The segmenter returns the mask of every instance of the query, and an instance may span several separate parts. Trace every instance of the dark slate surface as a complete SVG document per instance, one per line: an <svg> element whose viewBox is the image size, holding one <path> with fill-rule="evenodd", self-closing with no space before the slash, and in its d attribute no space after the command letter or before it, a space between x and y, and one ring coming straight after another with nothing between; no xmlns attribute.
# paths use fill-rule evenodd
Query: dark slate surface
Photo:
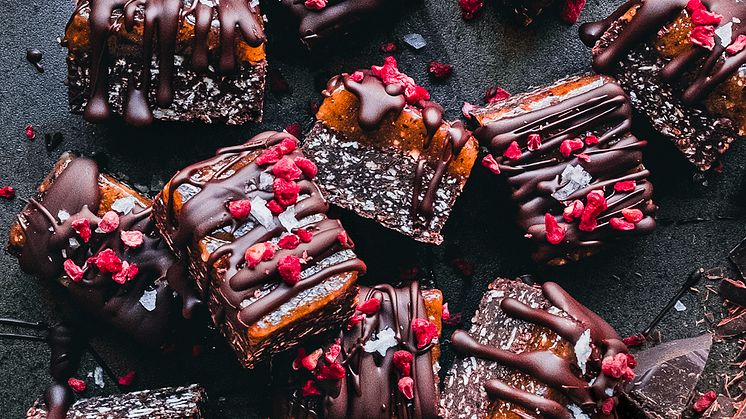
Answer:
<svg viewBox="0 0 746 419"><path fill-rule="evenodd" d="M513 24L507 13L490 3L479 18L467 24L461 20L456 0L427 0L391 25L373 25L365 32L369 39L359 37L347 40L349 45L325 57L308 58L292 47L291 29L277 21L270 28L270 66L285 74L293 91L285 96L268 92L265 124L235 128L158 124L147 130L134 130L115 122L95 127L66 112L64 51L57 42L73 6L69 0L4 1L0 43L0 142L0 183L17 187L17 199L0 201L0 229L6 231L17 212L63 150L74 149L85 153L106 152L111 172L121 174L138 187L155 189L185 164L207 157L219 146L235 144L264 129L280 129L295 121L310 126L309 101L318 99L318 81L333 73L382 63L379 43L414 32L423 34L429 44L419 52L401 44L400 68L424 83L446 108L450 118L459 118L462 101L479 102L486 87L495 84L515 93L578 72L589 71L589 53L577 39L577 26L567 26L554 16L546 16L528 30ZM746 143L737 141L726 157L724 174L696 175L671 146L657 140L638 124L641 135L651 139L646 165L653 171L661 225L654 234L607 250L592 259L561 269L538 268L531 263L518 231L512 226L508 202L494 178L478 165L445 230L446 244L434 250L347 214L340 213L370 270L364 282L397 281L401 267L420 266L443 291L454 312L462 311L467 321L491 278L531 273L541 280L557 280L585 304L607 318L624 335L640 330L649 322L695 266L711 267L725 264L727 253L746 234L745 201ZM207 331L202 356L193 358L188 344L167 355L145 351L110 333L94 340L94 345L118 375L130 370L138 371L137 389L194 382L205 383L217 416L252 417L260 413L266 399L267 370L244 373L220 339ZM38 343L0 341L0 417L19 417L47 385L47 349ZM34 320L54 320L70 310L55 293L20 271L12 256L0 254L2 300L0 316ZM699 297L688 295L682 299L688 310L669 314L662 324L664 338L690 337L705 329ZM435 58L455 65L454 78L440 85L427 82L426 63ZM590 0L580 21L603 17L622 1ZM23 58L29 46L43 50L45 72L39 75ZM474 276L466 278L455 271L450 260L461 256L474 266ZM52 153L45 151L43 134L61 132L66 140ZM98 390L89 379L90 395L117 392L112 382ZM38 139L28 142L22 131L28 122L36 126ZM725 358L716 357L710 376L715 378ZM81 377L96 366L89 356L81 369ZM444 365L453 355L446 350ZM715 386L714 378L701 386Z"/></svg>

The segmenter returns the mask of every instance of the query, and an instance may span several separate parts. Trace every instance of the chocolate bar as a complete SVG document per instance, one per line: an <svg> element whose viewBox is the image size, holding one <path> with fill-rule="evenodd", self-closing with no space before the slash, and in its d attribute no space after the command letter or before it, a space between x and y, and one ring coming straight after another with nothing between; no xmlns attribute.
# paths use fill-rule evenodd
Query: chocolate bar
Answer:
<svg viewBox="0 0 746 419"><path fill-rule="evenodd" d="M348 318L354 307L357 293L355 282L366 266L355 256L353 243L339 221L327 218L328 204L314 182L317 167L296 148L297 139L288 133L266 132L256 136L243 145L221 149L215 157L189 166L175 175L154 201L154 214L158 228L172 248L189 267L189 271L208 306L214 324L222 331L244 366L250 368L270 354L291 348L304 338L327 330Z"/></svg>
<svg viewBox="0 0 746 419"><path fill-rule="evenodd" d="M518 206L517 221L536 250L532 253L535 261L552 265L561 265L598 252L604 242L632 235L649 233L656 226L653 217L656 207L651 200L653 188L648 179L649 173L642 163L642 149L648 144L631 134L631 107L623 90L611 78L604 76L578 76L561 80L554 84L473 110L471 114L481 126L474 134L492 152L483 160L483 164L506 180L512 191L512 197Z"/></svg>
<svg viewBox="0 0 746 419"><path fill-rule="evenodd" d="M266 68L263 23L257 6L248 0L201 1L197 0L172 1L164 0L129 1L117 0L78 0L77 6L66 28L63 44L68 48L68 96L71 113L82 113L88 122L101 122L114 113L122 115L127 123L138 126L151 124L153 120L217 122L234 125L252 121L261 122Z"/></svg>
<svg viewBox="0 0 746 419"><path fill-rule="evenodd" d="M275 418L394 418L438 418L438 399L437 376L439 352L438 338L441 330L442 296L439 290L421 289L417 281L401 288L385 285L361 288L356 312L342 329L326 345L314 350L301 348L284 383L279 384L275 402Z"/></svg>
<svg viewBox="0 0 746 419"><path fill-rule="evenodd" d="M161 343L172 328L179 310L188 318L199 301L180 264L157 233L151 214L150 201L121 182L100 172L95 160L64 153L39 187L37 196L30 199L10 229L8 250L18 258L21 269L46 281L55 281L64 287L72 302L104 322L149 345Z"/></svg>
<svg viewBox="0 0 746 419"><path fill-rule="evenodd" d="M319 166L319 185L331 203L376 221L386 227L426 243L440 244L443 240L440 233L457 198L465 185L478 152L478 144L460 121L448 122L443 119L443 108L429 100L429 93L397 69L396 59L388 57L384 66L336 76L330 80L324 94L325 98L316 116L317 122L305 138L303 149Z"/></svg>
<svg viewBox="0 0 746 419"><path fill-rule="evenodd" d="M625 382L633 378L635 361L613 328L597 315L576 301L556 284L547 282L540 287L505 279L498 279L490 285L473 319L470 331L458 330L450 337L453 348L464 357L456 360L447 375L441 403L441 415L445 418L465 418L488 417L492 418L537 417L555 418L602 417L615 417L618 395Z"/></svg>
<svg viewBox="0 0 746 419"><path fill-rule="evenodd" d="M614 75L629 94L633 105L639 113L648 119L653 128L672 141L690 162L703 171L718 165L719 159L737 137L746 134L746 117L742 89L746 76L739 70L746 61L746 21L746 3L734 0L707 0L703 2L682 0L630 0L605 20L586 24L581 27L581 38L589 46L593 47L593 68L600 73Z"/></svg>

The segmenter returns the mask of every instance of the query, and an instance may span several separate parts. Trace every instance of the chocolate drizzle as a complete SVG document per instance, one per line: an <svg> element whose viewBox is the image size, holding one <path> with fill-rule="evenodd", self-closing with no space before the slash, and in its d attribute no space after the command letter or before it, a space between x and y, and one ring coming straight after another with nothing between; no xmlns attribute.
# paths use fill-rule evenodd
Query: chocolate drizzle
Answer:
<svg viewBox="0 0 746 419"><path fill-rule="evenodd" d="M208 65L208 37L215 13L220 24L220 49L219 70L227 74L237 69L235 46L237 29L247 44L255 47L261 45L265 40L262 24L257 13L247 0L222 0L211 3L194 0L186 7L183 0L79 0L73 19L85 11L89 13L89 34L91 64L90 73L91 80L90 97L84 113L85 119L91 122L99 122L108 118L110 114L108 99L108 68L113 55L110 51L109 39L112 34L121 30L122 24L128 32L133 32L136 25L143 21L141 71L136 75L132 75L128 83L128 94L124 115L126 122L133 125L148 125L154 120L149 101L151 74L150 66L157 46L158 82L156 93L156 106L163 108L169 107L174 97L172 83L177 40L183 20L190 16L194 19L193 63L195 71L206 72Z"/></svg>
<svg viewBox="0 0 746 419"><path fill-rule="evenodd" d="M484 114L483 125L474 132L482 144L488 145L513 191L512 196L519 204L519 223L539 246L534 256L536 260L547 262L559 257L571 257L568 253L576 250L589 251L601 245L601 240L611 228L608 224L610 218L620 216L622 209L639 208L646 216L634 226L637 233L647 233L655 227L655 220L650 216L656 209L651 202L652 186L646 179L650 173L642 167L642 149L647 143L631 135L631 109L625 94L619 86L600 76L565 80L545 90L564 89L564 84L583 83L573 95L555 97L542 103L541 108L527 111L509 111L492 120L490 107L477 112ZM550 213L562 224L564 207L577 199L583 200L593 190L603 190L609 207L599 215L597 228L590 232L579 230L577 222L564 224L567 230L565 240L554 246L546 242L545 214ZM583 144L582 152L588 157L583 160L575 154L565 158L560 152L560 146L564 140L582 139L591 134L598 136L598 144ZM557 195L571 180L563 179L563 174L568 167L579 168L590 175L589 183L563 194ZM515 141L520 145L520 156L514 159L506 158L502 153ZM618 181L636 181L634 190L627 192L615 191L614 186ZM528 149L528 134L539 134L542 144L533 151ZM509 106L520 101L520 97L513 100Z"/></svg>
<svg viewBox="0 0 746 419"><path fill-rule="evenodd" d="M504 298L500 303L500 308L509 316L549 330L575 345L586 330L590 330L591 354L588 360L588 372L584 375L576 363L562 357L549 350L516 353L496 347L482 344L463 330L457 330L452 336L452 344L456 350L468 356L473 356L495 362L523 373L562 393L569 401L583 409L588 414L600 414L601 406L615 391L621 381L599 373L601 362L604 358L627 352L627 348L610 325L574 299L556 283L547 282L541 287L544 297L555 307L567 314L569 318L531 307L511 297ZM490 380L483 384L490 398L516 404L551 419L568 419L574 417L568 408L557 402L507 385L499 380Z"/></svg>
<svg viewBox="0 0 746 419"><path fill-rule="evenodd" d="M732 23L732 39L719 42L717 36L714 47L711 51L693 44L686 50L669 61L660 71L661 79L676 85L686 74L692 73L693 78L686 81L681 97L685 103L694 104L701 101L721 83L736 72L746 61L746 52L742 51L734 55L724 53L727 45L739 35L746 34L746 3L734 0L702 0L708 10L723 17L720 26ZM615 72L615 68L628 52L658 33L665 26L686 10L687 0L629 0L610 16L603 20L582 25L580 29L581 38L586 45L592 46L598 42L613 23L632 9L636 9L629 23L609 46L594 57L593 68L600 73Z"/></svg>
<svg viewBox="0 0 746 419"><path fill-rule="evenodd" d="M76 330L65 324L59 324L49 328L46 340L51 351L50 372L54 382L48 387L45 396L45 402L48 410L47 419L66 419L68 410L74 402L75 396L68 383L68 379L72 377L78 369L84 348L83 338L79 336Z"/></svg>
<svg viewBox="0 0 746 419"><path fill-rule="evenodd" d="M97 214L103 198L98 167L92 159L62 157L61 163L66 165L59 174L51 179L52 185L37 198L30 199L28 206L16 217L23 236L22 248L10 248L18 257L22 269L43 279L56 279L64 275L63 266L64 259L71 259L79 266L84 266L87 259L105 249L112 249L121 260L138 265L139 271L135 279L121 285L113 281L110 274L101 272L90 263L81 280L77 283L64 276L61 281L74 301L114 326L144 343L152 345L162 342L171 324L173 312L177 305L174 290L183 298L183 316L190 317L193 308L199 303L180 265L154 230L154 223L150 216L151 210L138 201L130 214L120 214L120 224L115 231L103 234L95 232L86 244L72 227L73 221L81 219L89 220L92 232L102 220ZM135 249L125 247L120 237L120 231L140 230L144 235L143 244ZM150 312L139 302L145 291L156 292L155 308ZM70 215L62 221L57 217L65 213Z"/></svg>
<svg viewBox="0 0 746 419"><path fill-rule="evenodd" d="M317 263L348 249L338 241L338 235L344 231L340 223L325 216L328 204L312 181L304 177L299 180L300 196L294 207L295 217L303 227L313 233L312 241L291 250L278 250L271 260L261 262L252 269L247 266L244 259L245 250L257 243L266 242L280 237L286 229L278 217L273 217L273 228L263 225L252 217L244 222L232 219L226 205L232 200L260 198L269 202L273 197L273 191L259 189L261 173L271 173L272 165L260 166L253 161L266 148L288 138L298 141L288 133L266 132L256 136L243 145L221 149L214 158L190 166L176 174L169 184L168 193L163 199L167 206L167 215L174 229L172 236L174 248L184 250L209 236L230 237L210 254L207 265L218 270L220 277L218 292L232 310L237 311L237 320L244 326L251 326L302 292L311 288L338 274L353 271L364 272L365 266L356 256L315 270ZM302 272L311 272L292 287L281 280L278 273L278 260L288 255L294 255L306 261ZM196 190L179 209L175 208L176 191ZM290 157L303 157L299 150L291 152ZM203 176L206 170L213 170L209 175ZM304 224L306 218L313 221Z"/></svg>

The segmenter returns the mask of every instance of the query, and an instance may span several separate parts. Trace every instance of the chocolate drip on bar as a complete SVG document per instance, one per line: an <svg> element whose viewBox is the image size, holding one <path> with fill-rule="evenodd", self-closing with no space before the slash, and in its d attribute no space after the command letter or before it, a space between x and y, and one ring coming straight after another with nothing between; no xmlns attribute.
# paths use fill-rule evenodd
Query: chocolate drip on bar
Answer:
<svg viewBox="0 0 746 419"><path fill-rule="evenodd" d="M617 20L631 9L636 8L633 18L609 47L594 57L593 65L595 70L603 74L613 71L626 54L652 36L686 9L688 0L630 0L605 20L584 24L581 28L581 38L588 46L593 46L611 26ZM695 104L701 101L721 83L737 71L746 61L746 52L742 51L734 55L725 54L726 45L716 41L714 47L710 50L693 44L684 52L670 60L662 69L659 75L669 83L675 83L687 73L694 72L694 77L684 89L681 98L685 103ZM702 0L708 10L723 17L721 24L732 24L732 40L746 32L746 22L742 22L746 17L746 3L734 0Z"/></svg>
<svg viewBox="0 0 746 419"><path fill-rule="evenodd" d="M72 377L77 371L84 348L83 340L74 329L63 323L50 327L46 340L51 352L50 367L50 373L53 379L53 383L48 388L45 395L45 402L48 410L47 419L63 419L67 417L67 412L75 400L74 394L68 383L68 379Z"/></svg>
<svg viewBox="0 0 746 419"><path fill-rule="evenodd" d="M195 24L193 63L196 71L206 71L208 59L208 36L212 23L213 14L216 13L220 24L220 71L226 74L236 69L235 45L237 28L249 46L260 46L265 39L261 21L247 0L221 0L212 4L198 0L192 0L191 6L185 8L183 0L79 0L73 18L88 8L90 14L89 21L91 56L91 94L84 113L85 119L91 122L101 122L110 116L108 97L109 37L123 25L127 31L132 31L137 22L144 21L141 71L138 76L132 76L129 82L124 118L131 125L148 125L154 120L148 98L150 75L150 64L154 54L154 44L158 49L157 55L159 68L156 104L160 107L168 107L173 99L172 80L176 45L181 20L194 14Z"/></svg>
<svg viewBox="0 0 746 419"><path fill-rule="evenodd" d="M516 353L489 345L481 344L464 330L457 330L452 336L452 343L455 349L463 354L496 362L519 371L561 392L571 401L590 414L600 413L602 404L613 395L621 380L600 373L590 385L585 378L591 374L581 374L577 364L560 357L548 350ZM511 297L507 297L501 301L500 308L509 316L538 326L545 327L575 345L586 330L590 331L591 354L587 365L599 369L603 359L627 352L627 348L610 325L574 299L557 284L549 282L542 285L543 296L554 306L568 314L570 318L562 317L541 309L533 308ZM568 409L557 402L506 385L498 380L491 380L483 384L488 395L493 399L517 404L547 417L564 419L574 417Z"/></svg>
<svg viewBox="0 0 746 419"><path fill-rule="evenodd" d="M119 226L111 232L102 234L95 231L102 220L96 213L101 205L101 193L98 167L93 160L80 157L69 161L56 178L51 179L52 184L40 197L30 199L28 206L16 217L25 241L20 249L10 248L17 254L22 270L45 279L56 279L63 274L63 262L70 258L78 267L88 265L79 282L66 277L63 284L76 302L137 339L150 344L162 341L175 304L174 289L178 292L183 300L183 315L188 318L195 306L199 303L179 264L155 231L150 209L138 201L130 213L119 215ZM100 270L86 260L106 249L112 250L120 260L136 265L139 269L134 279L124 284L118 284L112 278L112 274ZM119 233L126 231L138 231L143 233L143 243L136 248L125 247ZM88 220L93 235L86 243L72 226L76 220ZM145 291L155 292L155 307L150 311L139 302Z"/></svg>
<svg viewBox="0 0 746 419"><path fill-rule="evenodd" d="M279 279L277 260L289 254L306 261L303 269L308 270L324 259L348 248L349 244L343 244L337 239L344 231L340 223L325 217L328 205L311 180L303 177L298 182L301 197L294 206L295 216L298 220L315 215L321 219L303 227L314 234L310 243L302 243L292 250L279 250L272 260L259 262L255 267L249 268L244 259L244 252L253 245L280 237L286 229L278 218L274 216L274 227L268 228L258 222L252 225L233 219L227 208L229 201L257 198L270 202L274 193L259 189L260 177L265 170L270 172L273 165L261 166L253 161L245 166L235 167L240 161L286 139L298 141L288 133L266 132L258 135L242 145L221 149L214 158L190 166L176 174L169 184L167 203L168 217L175 229L172 236L174 247L180 251L214 233L226 232L235 239L212 252L207 263L211 268L226 256L227 264L219 273L225 280L219 282L220 292L230 306L238 311L238 321L245 326L250 326L302 292L337 274L350 271L365 271L365 265L356 257L321 268L292 286ZM176 191L187 185L198 190L175 212L174 205ZM221 169L207 180L198 180L200 171L217 164ZM287 155L293 158L302 157L302 153L296 150Z"/></svg>

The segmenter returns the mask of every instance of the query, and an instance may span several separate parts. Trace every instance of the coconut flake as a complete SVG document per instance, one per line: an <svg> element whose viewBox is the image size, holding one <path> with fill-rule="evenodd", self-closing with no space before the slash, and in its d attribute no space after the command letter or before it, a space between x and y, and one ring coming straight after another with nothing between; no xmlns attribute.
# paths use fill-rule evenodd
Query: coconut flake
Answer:
<svg viewBox="0 0 746 419"><path fill-rule="evenodd" d="M566 199L577 191L588 186L592 180L592 176L580 165L567 165L560 176L560 183L562 186L551 195L556 199L561 201Z"/></svg>
<svg viewBox="0 0 746 419"><path fill-rule="evenodd" d="M124 215L129 214L134 208L136 204L137 200L132 196L128 196L116 200L112 203L111 208L112 210Z"/></svg>
<svg viewBox="0 0 746 419"><path fill-rule="evenodd" d="M715 30L715 33L720 40L720 44L724 47L726 47L732 43L732 36L733 32L732 30L733 22L728 22Z"/></svg>
<svg viewBox="0 0 746 419"><path fill-rule="evenodd" d="M60 211L59 209L57 216L60 222L63 223L68 219L70 218L70 214L66 211L61 209Z"/></svg>
<svg viewBox="0 0 746 419"><path fill-rule="evenodd" d="M590 329L586 329L581 335L576 343L574 347L577 363L583 374L586 374L586 370L587 362L592 352L591 343L591 333Z"/></svg>
<svg viewBox="0 0 746 419"><path fill-rule="evenodd" d="M146 290L143 294L139 300L139 302L147 311L152 312L156 308L157 294L157 290Z"/></svg>
<svg viewBox="0 0 746 419"><path fill-rule="evenodd" d="M394 347L398 344L395 333L390 327L386 327L386 328L379 332L376 339L371 339L366 342L364 346L364 350L369 353L378 352L381 356L385 356L388 349Z"/></svg>
<svg viewBox="0 0 746 419"><path fill-rule="evenodd" d="M293 229L298 227L300 224L295 215L296 215L294 205L292 205L287 207L285 211L278 215L278 218L283 227L289 232L292 232Z"/></svg>
<svg viewBox="0 0 746 419"><path fill-rule="evenodd" d="M260 197L256 196L251 200L251 214L265 229L270 230L275 228L276 226L273 215L266 205L267 201Z"/></svg>

